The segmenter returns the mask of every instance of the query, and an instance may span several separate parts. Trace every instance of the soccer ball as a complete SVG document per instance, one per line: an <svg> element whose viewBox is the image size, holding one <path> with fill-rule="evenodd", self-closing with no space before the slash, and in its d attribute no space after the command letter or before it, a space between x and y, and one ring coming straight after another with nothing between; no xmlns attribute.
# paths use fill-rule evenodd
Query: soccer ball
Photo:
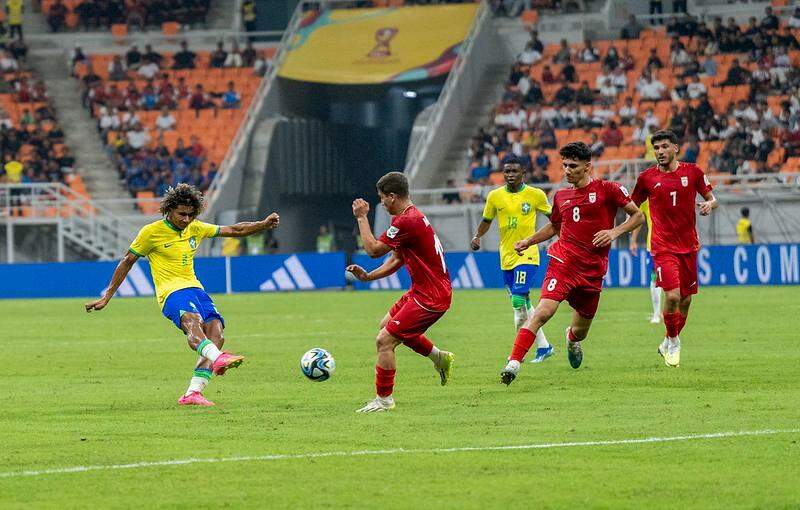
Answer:
<svg viewBox="0 0 800 510"><path fill-rule="evenodd" d="M334 359L329 352L321 348L314 348L304 354L300 361L301 372L309 379L316 382L321 382L330 378L333 374L335 370L335 363Z"/></svg>

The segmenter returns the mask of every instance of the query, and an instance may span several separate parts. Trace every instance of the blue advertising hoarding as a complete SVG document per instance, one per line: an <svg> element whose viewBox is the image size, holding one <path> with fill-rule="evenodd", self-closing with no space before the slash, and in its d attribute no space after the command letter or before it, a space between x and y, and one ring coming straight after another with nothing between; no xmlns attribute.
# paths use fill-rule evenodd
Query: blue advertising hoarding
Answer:
<svg viewBox="0 0 800 510"><path fill-rule="evenodd" d="M345 255L341 253L301 253L297 254L195 259L196 274L209 293L286 291L345 288ZM703 247L698 254L698 275L700 285L775 285L800 284L800 244L773 244L772 245L718 246ZM101 295L116 266L115 262L61 263L0 265L0 298L57 297L83 297ZM455 288L501 288L503 284L497 252L455 252L446 254L446 260ZM650 268L646 252L631 253L626 250L611 250L605 287L643 287L648 285ZM121 296L153 296L154 290L147 261L142 258L131 271L117 293ZM408 274L404 268L394 275L375 282L353 284L358 290L401 289L410 286ZM353 262L371 270L382 263L365 255L353 255ZM534 286L541 286L548 258L542 253L542 266L535 277Z"/></svg>

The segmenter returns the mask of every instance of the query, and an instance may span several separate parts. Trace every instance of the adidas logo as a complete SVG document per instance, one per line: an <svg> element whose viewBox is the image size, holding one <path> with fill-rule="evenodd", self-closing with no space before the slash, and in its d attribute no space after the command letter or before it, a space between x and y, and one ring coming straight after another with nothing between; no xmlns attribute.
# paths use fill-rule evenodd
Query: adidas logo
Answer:
<svg viewBox="0 0 800 510"><path fill-rule="evenodd" d="M455 278L453 278L452 284L453 288L484 288L484 283L479 271L473 254L469 254L465 259L464 263L457 272Z"/></svg>
<svg viewBox="0 0 800 510"><path fill-rule="evenodd" d="M393 274L389 276L369 283L369 290L386 289L399 289L403 287L397 274Z"/></svg>
<svg viewBox="0 0 800 510"><path fill-rule="evenodd" d="M293 255L285 260L282 267L273 272L271 277L259 285L259 289L264 292L280 290L294 290L298 289L303 290L314 289L315 285L302 265L296 255Z"/></svg>
<svg viewBox="0 0 800 510"><path fill-rule="evenodd" d="M142 296L151 296L155 294L154 287L139 264L138 263L133 265L130 271L118 289L115 295L123 297ZM103 295L107 289L107 287L103 289L100 295Z"/></svg>

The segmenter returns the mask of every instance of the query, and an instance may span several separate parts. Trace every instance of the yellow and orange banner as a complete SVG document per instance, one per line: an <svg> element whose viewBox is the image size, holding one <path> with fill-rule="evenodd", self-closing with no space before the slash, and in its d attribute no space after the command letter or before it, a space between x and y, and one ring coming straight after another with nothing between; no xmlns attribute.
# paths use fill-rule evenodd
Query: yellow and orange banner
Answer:
<svg viewBox="0 0 800 510"><path fill-rule="evenodd" d="M307 19L290 44L289 52L278 76L299 81L344 84L368 84L419 80L446 74L453 65L461 45L471 27L479 4L454 4L448 5L361 9L334 9L313 16Z"/></svg>

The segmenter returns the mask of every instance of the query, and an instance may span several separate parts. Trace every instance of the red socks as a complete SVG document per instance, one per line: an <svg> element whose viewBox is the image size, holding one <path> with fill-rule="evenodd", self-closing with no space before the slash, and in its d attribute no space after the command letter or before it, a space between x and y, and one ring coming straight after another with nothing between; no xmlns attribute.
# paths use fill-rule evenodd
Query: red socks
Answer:
<svg viewBox="0 0 800 510"><path fill-rule="evenodd" d="M663 313L664 322L666 329L666 335L671 338L677 337L679 333L682 326L682 315L678 312L674 312L670 313Z"/></svg>
<svg viewBox="0 0 800 510"><path fill-rule="evenodd" d="M524 327L519 329L515 340L513 349L510 358L511 360L515 360L521 363L533 344L535 339L535 334L530 330Z"/></svg>
<svg viewBox="0 0 800 510"><path fill-rule="evenodd" d="M578 342L580 341L574 334L571 328L568 329L568 334L567 334L569 342Z"/></svg>
<svg viewBox="0 0 800 510"><path fill-rule="evenodd" d="M391 395L393 391L394 381L396 370L387 370L376 365L375 375L376 373L376 392L379 397L387 397Z"/></svg>
<svg viewBox="0 0 800 510"><path fill-rule="evenodd" d="M678 334L680 334L686 323L688 316L684 316L678 312L679 316L678 325Z"/></svg>
<svg viewBox="0 0 800 510"><path fill-rule="evenodd" d="M427 357L431 353L434 346L432 342L423 335L419 335L418 337L404 341L404 344L415 352L423 356Z"/></svg>

